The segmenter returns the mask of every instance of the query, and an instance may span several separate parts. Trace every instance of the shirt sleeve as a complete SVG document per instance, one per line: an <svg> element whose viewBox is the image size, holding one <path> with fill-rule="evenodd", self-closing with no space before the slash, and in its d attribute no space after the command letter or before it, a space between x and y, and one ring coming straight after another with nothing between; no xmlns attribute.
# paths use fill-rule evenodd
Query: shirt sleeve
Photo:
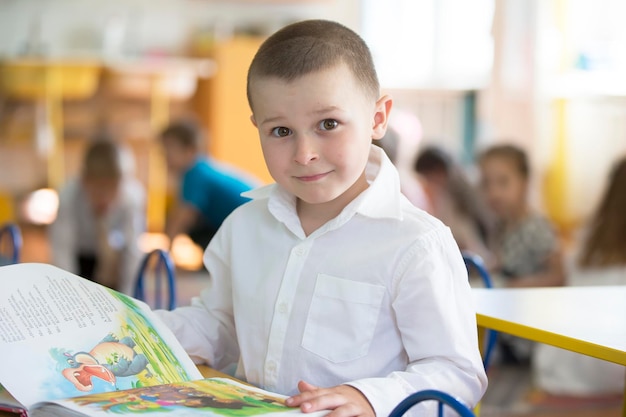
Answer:
<svg viewBox="0 0 626 417"><path fill-rule="evenodd" d="M193 298L190 306L180 307L172 311L158 311L157 313L170 328L195 363L200 364L206 364L218 370L225 370L238 361L239 357L239 350L235 330L232 299L232 288L230 280L230 270L228 264L225 260L229 232L222 230L228 226L220 229L207 248L204 255L205 266L210 273L208 286L202 291L199 297Z"/></svg>
<svg viewBox="0 0 626 417"><path fill-rule="evenodd" d="M183 177L181 185L180 200L194 207L201 213L206 211L210 200L211 190L208 183L205 181L199 166L196 165L189 170Z"/></svg>
<svg viewBox="0 0 626 417"><path fill-rule="evenodd" d="M78 273L77 248L77 215L74 202L76 197L75 192L75 188L71 186L67 186L59 192L59 206L56 219L50 226L48 236L49 238L53 265L73 273Z"/></svg>
<svg viewBox="0 0 626 417"><path fill-rule="evenodd" d="M403 343L410 362L404 371L395 372L384 378L371 378L354 381L348 384L358 389L367 397L378 416L386 416L402 400L411 393L426 389L438 389L459 398L471 408L478 403L488 385L478 347L475 313L466 270L459 251L448 228L440 228L421 238L405 256L403 270L397 272L392 292L394 309ZM420 415L427 410L434 410L434 403L430 402L413 407L410 413Z"/></svg>

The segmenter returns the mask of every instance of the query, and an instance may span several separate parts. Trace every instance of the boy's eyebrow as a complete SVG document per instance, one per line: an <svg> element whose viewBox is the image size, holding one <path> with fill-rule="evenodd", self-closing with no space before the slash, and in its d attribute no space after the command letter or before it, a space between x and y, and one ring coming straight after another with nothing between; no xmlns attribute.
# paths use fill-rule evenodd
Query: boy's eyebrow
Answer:
<svg viewBox="0 0 626 417"><path fill-rule="evenodd" d="M320 109L313 112L311 113L316 114L322 114L327 113L333 111L339 110L341 109L337 106L333 105Z"/></svg>
<svg viewBox="0 0 626 417"><path fill-rule="evenodd" d="M281 116L277 116L275 117L270 117L265 119L261 121L261 124L273 123L278 121L284 118Z"/></svg>
<svg viewBox="0 0 626 417"><path fill-rule="evenodd" d="M338 106L332 105L310 112L314 115L323 114L333 111L341 110ZM283 116L278 116L274 117L270 117L265 119L260 123L263 124L271 123L279 121L283 119Z"/></svg>

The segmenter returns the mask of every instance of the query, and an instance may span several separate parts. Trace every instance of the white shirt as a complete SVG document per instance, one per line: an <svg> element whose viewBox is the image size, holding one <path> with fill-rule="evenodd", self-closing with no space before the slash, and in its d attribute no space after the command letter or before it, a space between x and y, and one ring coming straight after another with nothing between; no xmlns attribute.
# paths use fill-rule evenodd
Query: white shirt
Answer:
<svg viewBox="0 0 626 417"><path fill-rule="evenodd" d="M411 393L426 388L442 389L474 406L486 388L486 378L477 345L475 314L466 271L459 251L448 228L433 217L415 207L401 195L397 171L381 150L373 147L366 172L370 186L336 217L308 236L302 230L295 208L295 197L275 184L246 193L254 200L241 206L228 217L206 250L203 260L211 276L209 285L191 305L171 312L159 312L195 361L208 363L219 370L238 360L236 376L262 388L288 395L296 393L299 379L325 388L348 382L365 394L379 416L387 416L394 406Z"/></svg>
<svg viewBox="0 0 626 417"><path fill-rule="evenodd" d="M57 266L73 273L78 273L78 255L82 253L97 255L97 222L89 203L88 199L78 178L69 180L61 190L59 194L59 207L56 221L50 226L49 235L52 257L52 263ZM137 242L139 235L145 231L145 195L144 190L140 183L133 179L124 179L117 200L110 208L104 220L110 246L122 253L120 272L120 291L132 295L133 287L141 260L142 254L139 249Z"/></svg>

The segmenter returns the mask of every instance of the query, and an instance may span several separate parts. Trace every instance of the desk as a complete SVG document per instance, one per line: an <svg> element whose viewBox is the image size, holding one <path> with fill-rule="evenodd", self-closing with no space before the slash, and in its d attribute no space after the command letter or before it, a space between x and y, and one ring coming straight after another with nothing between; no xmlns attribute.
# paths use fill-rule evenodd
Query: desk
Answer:
<svg viewBox="0 0 626 417"><path fill-rule="evenodd" d="M208 378L219 377L224 378L228 378L242 382L241 380L238 380L231 376L216 370L205 365L198 365L198 369L203 376L203 377Z"/></svg>
<svg viewBox="0 0 626 417"><path fill-rule="evenodd" d="M626 366L626 286L602 286L600 287L561 287L557 288L487 289L478 288L472 290L477 316L477 325L538 342L548 344L579 353L616 363ZM626 392L622 416L626 417Z"/></svg>

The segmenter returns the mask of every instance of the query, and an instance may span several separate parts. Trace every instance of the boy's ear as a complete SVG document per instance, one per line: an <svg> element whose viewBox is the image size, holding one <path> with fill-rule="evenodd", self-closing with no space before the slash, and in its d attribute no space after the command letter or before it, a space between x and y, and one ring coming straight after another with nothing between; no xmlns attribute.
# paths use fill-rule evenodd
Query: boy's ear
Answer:
<svg viewBox="0 0 626 417"><path fill-rule="evenodd" d="M385 134L387 127L389 116L392 106L393 102L391 96L387 95L383 95L376 103L374 118L374 122L372 134L372 139L381 139Z"/></svg>
<svg viewBox="0 0 626 417"><path fill-rule="evenodd" d="M256 121L254 117L254 114L251 114L250 119L253 125L258 128Z"/></svg>

